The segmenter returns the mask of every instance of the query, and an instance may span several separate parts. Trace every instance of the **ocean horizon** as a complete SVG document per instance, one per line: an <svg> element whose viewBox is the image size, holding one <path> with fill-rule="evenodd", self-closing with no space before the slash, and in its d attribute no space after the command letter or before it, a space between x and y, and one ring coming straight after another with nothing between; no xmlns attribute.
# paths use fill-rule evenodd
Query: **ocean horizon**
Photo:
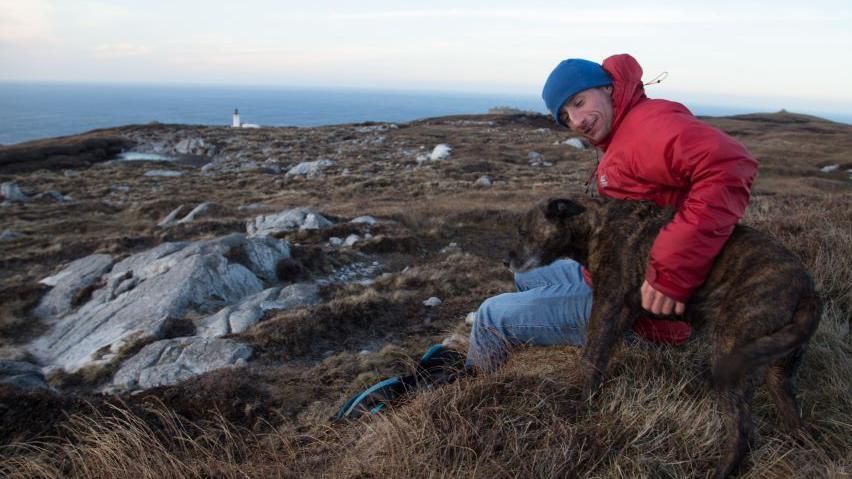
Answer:
<svg viewBox="0 0 852 479"><path fill-rule="evenodd" d="M45 138L78 134L95 129L156 122L173 124L230 125L234 108L239 109L242 122L265 126L291 126L304 127L363 122L407 122L423 118L461 114L483 114L493 107L508 107L545 113L541 99L536 95L446 92L246 86L102 84L0 82L0 110L4 118L0 125L0 144L6 145ZM718 116L768 111L742 106L706 105L670 98L682 102L697 115ZM801 112L845 123L852 123L852 114Z"/></svg>

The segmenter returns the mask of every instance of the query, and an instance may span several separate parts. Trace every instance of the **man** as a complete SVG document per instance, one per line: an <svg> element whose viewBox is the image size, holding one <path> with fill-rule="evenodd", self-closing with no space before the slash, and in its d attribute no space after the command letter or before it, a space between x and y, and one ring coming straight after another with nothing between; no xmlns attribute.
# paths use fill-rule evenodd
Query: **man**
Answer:
<svg viewBox="0 0 852 479"><path fill-rule="evenodd" d="M604 153L595 173L596 186L601 196L630 200L648 200L677 209L675 218L660 231L652 248L641 290L643 308L655 314L682 314L692 292L702 284L711 265L746 208L758 164L743 146L726 134L698 120L682 104L645 97L641 68L634 58L625 54L609 57L601 64L575 58L563 61L550 73L541 95L557 123L580 134ZM490 372L506 362L511 346L521 344L552 345L560 344L583 345L591 306L591 284L581 265L571 260L560 260L551 265L515 275L516 293L508 293L487 299L479 308L472 331L466 365ZM689 337L689 326L683 322L643 319L637 321L634 332L648 339L679 345Z"/></svg>

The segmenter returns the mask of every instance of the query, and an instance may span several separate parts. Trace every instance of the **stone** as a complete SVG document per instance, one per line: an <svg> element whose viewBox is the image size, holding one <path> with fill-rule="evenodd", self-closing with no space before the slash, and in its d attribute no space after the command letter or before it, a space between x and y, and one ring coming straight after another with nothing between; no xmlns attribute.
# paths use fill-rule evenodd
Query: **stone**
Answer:
<svg viewBox="0 0 852 479"><path fill-rule="evenodd" d="M291 168L287 171L286 176L303 176L312 177L319 176L322 172L324 170L334 165L335 161L324 159L308 162L302 162Z"/></svg>
<svg viewBox="0 0 852 479"><path fill-rule="evenodd" d="M282 288L270 288L247 298L238 305L225 307L217 313L206 318L196 321L196 335L204 337L218 337L228 334L241 333L259 322L267 311L276 310L287 310L309 305L317 304L319 300L319 288L316 284L304 283L299 283Z"/></svg>
<svg viewBox="0 0 852 479"><path fill-rule="evenodd" d="M528 159L528 164L531 166L542 166L544 156L540 153L533 151L529 152L527 157Z"/></svg>
<svg viewBox="0 0 852 479"><path fill-rule="evenodd" d="M469 325L473 325L475 323L476 319L476 313L477 312L473 311L467 314L465 318L465 324Z"/></svg>
<svg viewBox="0 0 852 479"><path fill-rule="evenodd" d="M172 385L210 371L236 365L241 360L246 361L252 356L252 350L250 346L227 339L191 337L182 337L157 341L146 346L135 355L123 363L114 376L112 384L116 390L146 389L159 386Z"/></svg>
<svg viewBox="0 0 852 479"><path fill-rule="evenodd" d="M302 230L317 230L321 228L320 217L315 213L310 213L305 216L304 222L300 228Z"/></svg>
<svg viewBox="0 0 852 479"><path fill-rule="evenodd" d="M51 190L40 194L36 196L39 198L47 198L57 202L63 203L68 202L72 200L72 198L64 195L57 191Z"/></svg>
<svg viewBox="0 0 852 479"><path fill-rule="evenodd" d="M11 241L20 238L24 237L25 235L11 230L5 229L0 234L0 241Z"/></svg>
<svg viewBox="0 0 852 479"><path fill-rule="evenodd" d="M273 310L288 310L306 306L318 304L320 302L319 289L319 285L312 283L296 283L282 288L277 297L263 302L260 306L264 311Z"/></svg>
<svg viewBox="0 0 852 479"><path fill-rule="evenodd" d="M91 299L76 310L59 318L51 331L27 345L28 351L42 363L74 372L85 366L110 362L122 348L137 341L163 338L175 320L191 315L209 315L226 306L241 303L245 298L265 290L264 283L276 281L276 267L279 261L290 257L289 244L271 237L248 237L242 233L191 243L165 243L153 249L132 256L116 264L110 272L106 286L93 292Z"/></svg>
<svg viewBox="0 0 852 479"><path fill-rule="evenodd" d="M424 301L423 302L424 305L428 307L434 307L439 305L443 303L442 302L439 298L433 296Z"/></svg>
<svg viewBox="0 0 852 479"><path fill-rule="evenodd" d="M185 205L180 205L173 210L164 218L156 225L159 227L166 227L170 226L174 224L177 217L181 212L184 209Z"/></svg>
<svg viewBox="0 0 852 479"><path fill-rule="evenodd" d="M300 229L323 229L332 226L333 223L317 212L309 208L302 207L283 211L276 214L258 216L254 220L247 223L246 228L249 235L254 236L270 235L270 234L295 230Z"/></svg>
<svg viewBox="0 0 852 479"><path fill-rule="evenodd" d="M458 254L462 253L462 248L455 242L450 242L446 247L442 248L440 252L446 254Z"/></svg>
<svg viewBox="0 0 852 479"><path fill-rule="evenodd" d="M183 173L178 171L170 170L166 170L156 169L154 170L149 170L144 173L144 176L149 177L179 177L183 175Z"/></svg>
<svg viewBox="0 0 852 479"><path fill-rule="evenodd" d="M831 164L833 165L827 165L820 168L820 171L824 173L829 173L839 169L839 165L835 164Z"/></svg>
<svg viewBox="0 0 852 479"><path fill-rule="evenodd" d="M574 148L582 150L586 148L586 147L582 140L578 138L570 138L568 139L563 141L562 144L574 147Z"/></svg>
<svg viewBox="0 0 852 479"><path fill-rule="evenodd" d="M475 183L477 186L484 187L491 187L492 185L492 181L490 177L486 175L482 175L484 176L479 177Z"/></svg>
<svg viewBox="0 0 852 479"><path fill-rule="evenodd" d="M437 144L429 156L429 160L434 161L438 161L448 159L452 151L452 147L447 144Z"/></svg>
<svg viewBox="0 0 852 479"><path fill-rule="evenodd" d="M28 196L22 192L20 188L16 182L11 181L0 184L0 196L5 201L22 203L31 200Z"/></svg>
<svg viewBox="0 0 852 479"><path fill-rule="evenodd" d="M113 259L110 255L102 254L95 254L74 261L57 274L43 279L39 283L53 287L43 297L32 313L37 317L44 320L57 318L71 311L74 305L75 299L81 292L97 283L101 278L113 265Z"/></svg>
<svg viewBox="0 0 852 479"><path fill-rule="evenodd" d="M342 238L336 237L332 237L330 238L329 239L329 244L334 247L338 247L343 245L344 241Z"/></svg>
<svg viewBox="0 0 852 479"><path fill-rule="evenodd" d="M360 236L356 234L351 234L346 237L346 238L343 243L343 246L346 246L350 247L354 245L356 243L361 240Z"/></svg>
<svg viewBox="0 0 852 479"><path fill-rule="evenodd" d="M50 389L42 372L40 367L29 362L21 361L4 360L0 359L0 384L13 386L25 390Z"/></svg>
<svg viewBox="0 0 852 479"><path fill-rule="evenodd" d="M215 147L212 145L207 145L203 138L196 137L194 138L186 138L180 141L176 144L174 149L178 154L187 155L207 156L211 154L215 151Z"/></svg>
<svg viewBox="0 0 852 479"><path fill-rule="evenodd" d="M205 214L209 211L210 207L210 203L204 202L197 206L185 216L181 219L176 222L180 224L187 223L194 221L197 217Z"/></svg>
<svg viewBox="0 0 852 479"><path fill-rule="evenodd" d="M370 216L360 216L351 220L350 223L363 224L374 225L378 222L377 221L374 217Z"/></svg>

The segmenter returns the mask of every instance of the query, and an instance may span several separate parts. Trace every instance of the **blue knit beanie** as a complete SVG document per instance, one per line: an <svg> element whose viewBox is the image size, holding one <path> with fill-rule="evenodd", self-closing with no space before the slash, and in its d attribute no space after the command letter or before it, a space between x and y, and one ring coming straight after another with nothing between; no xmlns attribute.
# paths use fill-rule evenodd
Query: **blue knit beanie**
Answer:
<svg viewBox="0 0 852 479"><path fill-rule="evenodd" d="M559 113L562 106L575 95L584 90L591 88L612 85L612 79L600 65L594 62L582 59L568 59L561 62L550 74L545 83L542 93L542 97L548 109L552 114L555 120L561 125L566 126L560 119Z"/></svg>

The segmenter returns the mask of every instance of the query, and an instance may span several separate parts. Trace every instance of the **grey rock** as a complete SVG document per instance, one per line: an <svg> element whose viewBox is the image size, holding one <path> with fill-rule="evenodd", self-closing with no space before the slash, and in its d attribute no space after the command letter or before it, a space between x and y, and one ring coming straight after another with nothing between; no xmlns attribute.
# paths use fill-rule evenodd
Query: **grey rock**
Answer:
<svg viewBox="0 0 852 479"><path fill-rule="evenodd" d="M166 227L170 226L174 224L177 217L181 212L184 209L185 205L180 205L173 210L164 218L156 225L159 227Z"/></svg>
<svg viewBox="0 0 852 479"><path fill-rule="evenodd" d="M68 202L72 200L72 198L64 195L57 191L52 190L44 193L41 193L36 196L39 198L47 198L57 202L63 203Z"/></svg>
<svg viewBox="0 0 852 479"><path fill-rule="evenodd" d="M241 333L259 322L267 311L274 310L287 310L319 303L319 288L316 284L300 283L281 288L270 288L248 298L238 305L225 307L217 313L196 322L196 335L204 337L218 337L228 334Z"/></svg>
<svg viewBox="0 0 852 479"><path fill-rule="evenodd" d="M218 337L229 334L242 332L260 321L264 313L260 305L265 301L277 296L281 289L276 287L267 289L249 297L239 304L222 308L219 312L200 320L196 321L196 335L203 337Z"/></svg>
<svg viewBox="0 0 852 479"><path fill-rule="evenodd" d="M24 361L0 360L0 384L11 385L21 389L29 390L42 389L50 389L43 374L38 366Z"/></svg>
<svg viewBox="0 0 852 479"><path fill-rule="evenodd" d="M433 151L429 154L429 160L434 161L438 161L448 159L453 149L450 145L446 144L439 144L434 147Z"/></svg>
<svg viewBox="0 0 852 479"><path fill-rule="evenodd" d="M343 246L347 246L351 247L352 246L356 243L361 240L360 236L356 234L351 234L346 237L346 238L343 243Z"/></svg>
<svg viewBox="0 0 852 479"><path fill-rule="evenodd" d="M374 217L370 216L360 216L355 218L350 221L351 223L362 224L374 225L378 222L377 221Z"/></svg>
<svg viewBox="0 0 852 479"><path fill-rule="evenodd" d="M175 384L207 372L235 365L238 363L242 364L251 357L252 349L247 345L225 339L213 338L185 337L158 341L146 346L121 366L113 378L113 387L118 390L145 389L160 386Z"/></svg>
<svg viewBox="0 0 852 479"><path fill-rule="evenodd" d="M0 195L5 201L14 202L27 202L31 199L27 195L23 193L16 182L11 181L0 184Z"/></svg>
<svg viewBox="0 0 852 479"><path fill-rule="evenodd" d="M113 257L103 254L95 254L74 261L57 274L43 279L39 282L53 288L48 293L44 295L32 314L41 319L54 319L71 311L75 297L83 290L90 287L100 280L103 275L113 266Z"/></svg>
<svg viewBox="0 0 852 479"><path fill-rule="evenodd" d="M144 176L149 177L179 177L183 175L183 173L178 171L170 170L166 170L156 169L154 170L149 170L144 173Z"/></svg>
<svg viewBox="0 0 852 479"><path fill-rule="evenodd" d="M194 221L198 217L205 214L209 211L210 207L210 203L205 202L200 204L184 217L177 222L180 223L188 223Z"/></svg>
<svg viewBox="0 0 852 479"><path fill-rule="evenodd" d="M303 162L296 165L289 169L286 174L288 176L303 176L312 177L320 175L322 171L334 165L335 161L324 159L308 162Z"/></svg>
<svg viewBox="0 0 852 479"><path fill-rule="evenodd" d="M197 137L193 138L185 138L177 143L174 148L178 154L187 155L209 156L215 152L215 147L212 145L208 145L202 138Z"/></svg>
<svg viewBox="0 0 852 479"><path fill-rule="evenodd" d="M438 297L433 296L424 301L423 302L424 305L428 307L434 307L439 305L443 303L442 302Z"/></svg>
<svg viewBox="0 0 852 479"><path fill-rule="evenodd" d="M320 302L319 289L319 285L312 283L297 283L285 287L281 289L276 298L261 303L261 307L264 311L273 310L288 310L306 306L318 304Z"/></svg>
<svg viewBox="0 0 852 479"><path fill-rule="evenodd" d="M329 239L329 244L334 247L338 247L343 245L344 240L342 238L336 237L332 237L330 238Z"/></svg>
<svg viewBox="0 0 852 479"><path fill-rule="evenodd" d="M254 236L269 235L275 233L295 230L298 229L307 229L326 228L334 224L317 212L309 208L301 207L283 211L276 214L258 216L253 221L249 221L246 227L249 235Z"/></svg>
<svg viewBox="0 0 852 479"><path fill-rule="evenodd" d="M264 289L264 281L275 279L276 262L289 256L289 246L283 241L267 237L249 238L240 233L193 243L163 244L151 250L131 256L113 267L107 285L77 310L62 317L48 334L30 343L28 349L40 362L73 372L84 366L111 361L126 345L147 338L162 338L172 321L190 314L209 315L225 306L238 303Z"/></svg>
<svg viewBox="0 0 852 479"><path fill-rule="evenodd" d="M563 141L562 144L574 147L574 148L582 150L586 148L586 147L582 140L578 138L570 138L568 139Z"/></svg>
<svg viewBox="0 0 852 479"><path fill-rule="evenodd" d="M319 230L322 226L320 221L320 217L315 213L310 213L305 216L305 219L300 229L305 230Z"/></svg>
<svg viewBox="0 0 852 479"><path fill-rule="evenodd" d="M9 241L24 237L24 235L20 233L11 230L5 229L0 234L0 241Z"/></svg>
<svg viewBox="0 0 852 479"><path fill-rule="evenodd" d="M478 180L474 183L478 186L483 187L488 187L492 186L492 181L490 177L486 175L484 175L477 179Z"/></svg>
<svg viewBox="0 0 852 479"><path fill-rule="evenodd" d="M839 169L839 165L835 164L831 164L833 165L827 165L820 168L820 171L824 173L829 173L835 171Z"/></svg>

